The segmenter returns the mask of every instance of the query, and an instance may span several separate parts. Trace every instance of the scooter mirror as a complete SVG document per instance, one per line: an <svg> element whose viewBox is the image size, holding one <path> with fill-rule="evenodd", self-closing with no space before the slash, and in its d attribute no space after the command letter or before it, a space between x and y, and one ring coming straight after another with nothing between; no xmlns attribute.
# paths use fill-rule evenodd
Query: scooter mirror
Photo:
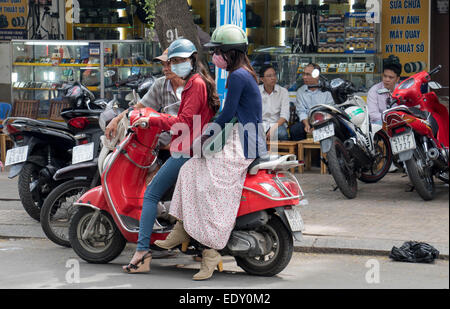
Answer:
<svg viewBox="0 0 450 309"><path fill-rule="evenodd" d="M442 89L442 87L439 83L434 81L430 81L428 84L430 88L434 90L441 89Z"/></svg>
<svg viewBox="0 0 450 309"><path fill-rule="evenodd" d="M318 78L320 75L320 71L318 69L314 69L312 72L312 77L314 78Z"/></svg>
<svg viewBox="0 0 450 309"><path fill-rule="evenodd" d="M386 88L384 88L377 90L377 93L380 94L385 94L390 93L390 90Z"/></svg>

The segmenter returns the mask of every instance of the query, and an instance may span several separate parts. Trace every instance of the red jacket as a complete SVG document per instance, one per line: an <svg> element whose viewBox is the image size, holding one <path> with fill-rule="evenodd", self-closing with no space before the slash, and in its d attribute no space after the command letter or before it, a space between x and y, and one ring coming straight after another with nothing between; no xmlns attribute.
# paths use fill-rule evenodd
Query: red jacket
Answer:
<svg viewBox="0 0 450 309"><path fill-rule="evenodd" d="M205 83L199 74L194 74L187 82L182 93L180 108L176 117L172 116L166 117L150 117L149 121L151 126L156 126L160 127L165 131L172 131L171 153L175 152L192 155L191 146L195 138L201 134L206 124L208 124L215 113L209 106L207 100L207 89ZM194 126L194 116L196 121Z"/></svg>

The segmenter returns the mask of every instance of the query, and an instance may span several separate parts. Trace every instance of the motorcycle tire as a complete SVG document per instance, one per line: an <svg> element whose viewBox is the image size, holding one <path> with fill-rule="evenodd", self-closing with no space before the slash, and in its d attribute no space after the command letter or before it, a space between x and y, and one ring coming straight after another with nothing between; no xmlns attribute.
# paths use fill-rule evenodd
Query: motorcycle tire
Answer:
<svg viewBox="0 0 450 309"><path fill-rule="evenodd" d="M327 155L328 167L336 183L340 190L348 199L352 199L356 197L357 193L357 179L355 171L350 169L348 162L350 161L350 157L345 147L341 141L338 137L333 137L333 143L331 148Z"/></svg>
<svg viewBox="0 0 450 309"><path fill-rule="evenodd" d="M27 162L23 167L20 173L18 181L18 190L20 199L24 208L28 215L34 219L39 222L40 218L41 207L42 207L45 197L40 191L38 196L30 191L30 185L39 178L39 172L41 168L37 164Z"/></svg>
<svg viewBox="0 0 450 309"><path fill-rule="evenodd" d="M377 132L374 137L373 142L377 151L376 160L373 165L371 171L362 171L359 180L360 180L366 183L375 183L382 179L389 171L391 164L392 166L393 158L390 141L386 134ZM374 172L373 168L379 166L383 159L385 161L381 168ZM379 142L383 142L383 146L380 146ZM381 160L377 160L381 157Z"/></svg>
<svg viewBox="0 0 450 309"><path fill-rule="evenodd" d="M75 179L63 183L54 189L46 198L42 207L40 217L41 226L48 239L58 245L66 247L70 247L69 234L68 235L70 219L73 216L77 206L69 205L76 201L83 194L90 189L91 180L79 180Z"/></svg>
<svg viewBox="0 0 450 309"><path fill-rule="evenodd" d="M293 245L293 238L290 231L287 228L277 216L273 216L263 227L258 228L257 232L271 238L274 245L271 252L273 255L269 254L261 257L254 257L256 258L249 257L235 256L236 264L249 274L259 276L271 277L283 271L290 261L292 256L294 246ZM269 256L268 260L265 259Z"/></svg>
<svg viewBox="0 0 450 309"><path fill-rule="evenodd" d="M95 224L100 224L100 226L94 228L94 230L105 232L101 235L91 235L89 239L83 240L82 237L83 233L95 211L94 209L87 207L81 206L72 218L69 228L69 238L72 248L78 256L89 263L98 264L104 264L113 260L121 254L127 242L115 224L113 218L107 212L101 211L99 216ZM102 241L105 242L105 246L101 247L96 247L95 245Z"/></svg>
<svg viewBox="0 0 450 309"><path fill-rule="evenodd" d="M414 187L423 200L428 201L433 199L435 194L435 188L432 171L432 167L427 167L421 172L418 166L418 161L423 160L422 149L419 147L414 150L413 157L409 160L405 161L406 168L408 176Z"/></svg>

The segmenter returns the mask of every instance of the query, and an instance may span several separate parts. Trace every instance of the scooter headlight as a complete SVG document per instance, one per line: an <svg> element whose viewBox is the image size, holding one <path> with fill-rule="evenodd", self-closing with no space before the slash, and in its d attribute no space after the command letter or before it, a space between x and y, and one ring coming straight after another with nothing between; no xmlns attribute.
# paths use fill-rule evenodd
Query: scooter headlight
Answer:
<svg viewBox="0 0 450 309"><path fill-rule="evenodd" d="M312 114L310 119L309 120L310 124L313 126L319 125L320 124L331 119L333 117L329 114L324 112L317 111Z"/></svg>

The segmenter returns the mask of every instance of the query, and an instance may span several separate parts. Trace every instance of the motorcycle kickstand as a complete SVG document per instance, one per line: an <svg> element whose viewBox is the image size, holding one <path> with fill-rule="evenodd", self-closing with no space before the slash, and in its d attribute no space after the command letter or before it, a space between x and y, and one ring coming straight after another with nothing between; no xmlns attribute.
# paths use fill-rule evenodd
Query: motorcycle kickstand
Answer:
<svg viewBox="0 0 450 309"><path fill-rule="evenodd" d="M83 233L82 238L82 240L86 240L87 238L93 234L93 231L91 231L100 214L100 209L96 209L91 219L88 224L87 228L86 229Z"/></svg>

